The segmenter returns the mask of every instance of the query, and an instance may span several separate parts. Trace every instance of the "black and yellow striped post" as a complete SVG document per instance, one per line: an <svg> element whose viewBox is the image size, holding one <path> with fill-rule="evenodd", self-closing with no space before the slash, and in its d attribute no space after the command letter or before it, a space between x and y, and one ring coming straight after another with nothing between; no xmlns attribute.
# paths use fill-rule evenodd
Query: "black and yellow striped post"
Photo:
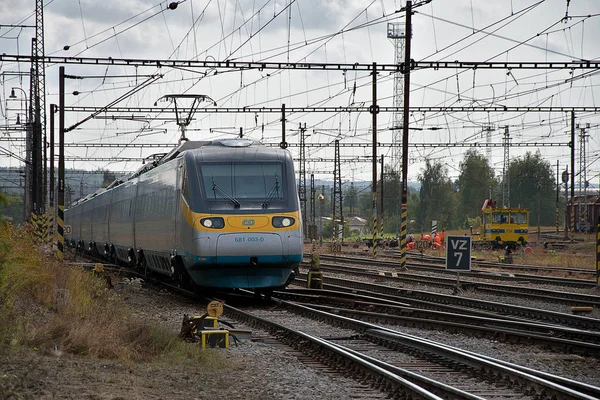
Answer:
<svg viewBox="0 0 600 400"><path fill-rule="evenodd" d="M56 254L57 258L62 259L64 258L64 205L60 204L58 205L57 226L57 252Z"/></svg>
<svg viewBox="0 0 600 400"><path fill-rule="evenodd" d="M574 210L575 208L572 200L571 204L570 213L570 230L572 234L575 232L575 214Z"/></svg>
<svg viewBox="0 0 600 400"><path fill-rule="evenodd" d="M373 219L373 258L376 258L377 256L377 243L376 239L377 235L377 219L376 214L374 214Z"/></svg>
<svg viewBox="0 0 600 400"><path fill-rule="evenodd" d="M407 229L407 204L402 203L401 222L400 245L400 269L406 269L406 261L407 257L406 253L407 251L406 247Z"/></svg>
<svg viewBox="0 0 600 400"><path fill-rule="evenodd" d="M48 224L46 233L48 240L48 242L52 243L54 239L54 216L52 210L48 215Z"/></svg>
<svg viewBox="0 0 600 400"><path fill-rule="evenodd" d="M597 272L596 277L597 281L597 285L600 284L600 217L599 215L596 229L597 237L597 245L596 264Z"/></svg>
<svg viewBox="0 0 600 400"><path fill-rule="evenodd" d="M64 220L65 198L64 194L65 190L65 176L64 153L64 143L65 123L64 113L65 73L64 66L60 66L59 70L59 150L58 177L57 222L57 250L56 255L58 259L64 259Z"/></svg>

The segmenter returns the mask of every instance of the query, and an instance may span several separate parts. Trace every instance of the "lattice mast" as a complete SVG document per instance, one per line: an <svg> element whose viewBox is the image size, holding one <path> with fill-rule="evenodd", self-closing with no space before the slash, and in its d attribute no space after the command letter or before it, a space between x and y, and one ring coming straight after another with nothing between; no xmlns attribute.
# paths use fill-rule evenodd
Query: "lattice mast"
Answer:
<svg viewBox="0 0 600 400"><path fill-rule="evenodd" d="M402 158L401 152L402 146L402 137L403 113L401 109L404 103L404 77L402 72L394 72L394 98L393 105L397 107L393 114L391 161L393 168L400 171L400 167ZM405 27L399 22L388 23L387 30L387 37L391 40L394 45L395 53L395 64L399 65L403 63L405 36Z"/></svg>
<svg viewBox="0 0 600 400"><path fill-rule="evenodd" d="M304 237L307 238L309 233L307 227L307 214L306 181L306 163L305 142L306 122L303 127L301 122L299 125L300 137L300 143L299 180L299 187L298 192L301 205L302 217L302 221L304 229Z"/></svg>
<svg viewBox="0 0 600 400"><path fill-rule="evenodd" d="M579 228L580 232L584 232L588 230L587 225L588 218L587 195L587 187L588 185L586 173L586 143L588 135L586 135L586 130L590 127L589 123L584 127L579 127L579 123L577 126L580 130L580 152L579 163L580 161L579 170L579 190L580 194L579 207ZM583 199L580 197L583 196Z"/></svg>
<svg viewBox="0 0 600 400"><path fill-rule="evenodd" d="M34 174L37 187L32 188L35 192L34 204L35 212L41 213L45 212L45 196L46 190L42 188L46 182L42 178L43 167L42 160L42 149L45 148L46 136L45 79L44 23L43 12L44 4L43 0L36 0L36 36L32 43L33 68L34 78L34 95L32 99L33 104L32 108L35 114L34 119L29 121L34 123L33 131L34 139L34 145L32 149L34 158Z"/></svg>
<svg viewBox="0 0 600 400"><path fill-rule="evenodd" d="M311 215L310 233L309 238L315 241L317 237L316 232L316 203L315 205L316 197L316 191L315 184L314 173L311 173L310 178L310 200L311 198L310 207L310 217Z"/></svg>
<svg viewBox="0 0 600 400"><path fill-rule="evenodd" d="M510 165L510 161L509 154L510 144L509 127L505 125L505 130L503 140L504 157L503 162L503 168L502 191L502 205L510 208L510 171L509 169Z"/></svg>
<svg viewBox="0 0 600 400"><path fill-rule="evenodd" d="M344 223L342 202L343 200L342 195L341 168L340 151L339 140L335 140L334 170L334 183L332 201L333 214L332 223L334 239L335 238L341 237L343 241L343 225ZM341 228L341 232L337 230Z"/></svg>

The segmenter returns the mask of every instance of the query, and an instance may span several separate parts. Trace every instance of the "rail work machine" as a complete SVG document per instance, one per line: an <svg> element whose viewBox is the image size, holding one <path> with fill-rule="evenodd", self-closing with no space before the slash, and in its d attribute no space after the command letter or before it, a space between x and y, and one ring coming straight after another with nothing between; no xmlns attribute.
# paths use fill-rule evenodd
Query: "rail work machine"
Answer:
<svg viewBox="0 0 600 400"><path fill-rule="evenodd" d="M496 208L493 199L486 199L483 204L481 211L482 212L479 238L476 242L482 244L490 244L495 247L499 247L521 245L526 245L528 241L529 210L524 208Z"/></svg>

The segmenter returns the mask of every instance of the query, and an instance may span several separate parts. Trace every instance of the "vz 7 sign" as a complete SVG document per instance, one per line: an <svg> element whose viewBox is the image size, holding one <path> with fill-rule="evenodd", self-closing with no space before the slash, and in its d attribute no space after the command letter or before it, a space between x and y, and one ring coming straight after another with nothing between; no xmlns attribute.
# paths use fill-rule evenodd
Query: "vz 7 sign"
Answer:
<svg viewBox="0 0 600 400"><path fill-rule="evenodd" d="M472 238L468 236L448 236L447 239L446 264L446 270L463 271L471 271L471 243Z"/></svg>

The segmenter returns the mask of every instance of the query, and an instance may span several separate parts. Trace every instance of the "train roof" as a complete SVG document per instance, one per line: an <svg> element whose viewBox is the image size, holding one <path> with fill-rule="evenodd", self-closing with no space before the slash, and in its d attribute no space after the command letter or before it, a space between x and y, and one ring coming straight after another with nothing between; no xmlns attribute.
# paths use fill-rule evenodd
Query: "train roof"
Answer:
<svg viewBox="0 0 600 400"><path fill-rule="evenodd" d="M185 151L204 148L209 148L225 150L235 148L252 148L257 150L253 155L273 153L259 141L241 138L231 138L229 139L223 139L208 141L184 141L167 153L154 154L148 157L149 162L144 164L137 170L128 176L120 178L112 182L108 187L100 189L96 192L74 202L73 206L80 204L94 197L100 193L109 190L141 175L153 169L158 166L166 163L176 158ZM216 154L224 154L221 152L217 151Z"/></svg>
<svg viewBox="0 0 600 400"><path fill-rule="evenodd" d="M221 148L225 149L238 148L260 147L264 148L264 146L261 142L249 139L237 138L232 138L230 139L224 139L209 141L185 141L165 155L159 160L157 165L163 164L177 157L177 156L185 151L201 148L211 147L212 148Z"/></svg>

